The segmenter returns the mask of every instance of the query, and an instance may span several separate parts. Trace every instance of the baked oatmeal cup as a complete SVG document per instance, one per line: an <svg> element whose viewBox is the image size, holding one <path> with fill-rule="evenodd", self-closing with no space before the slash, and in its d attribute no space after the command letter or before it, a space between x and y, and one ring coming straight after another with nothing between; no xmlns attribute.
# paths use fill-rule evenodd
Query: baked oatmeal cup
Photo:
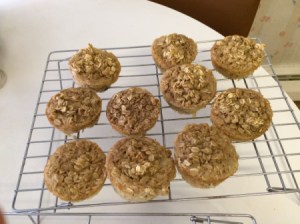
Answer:
<svg viewBox="0 0 300 224"><path fill-rule="evenodd" d="M102 102L101 98L97 94L94 90L87 88L78 87L80 88L70 88L62 90L58 93L51 97L47 104L45 113L50 124L67 135L70 135L86 128L94 126L98 121L101 112Z"/></svg>
<svg viewBox="0 0 300 224"><path fill-rule="evenodd" d="M192 186L200 188L208 188L217 186L237 171L238 167L238 159L239 157L229 137L224 134L216 127L205 124L187 124L184 128L176 137L174 148L175 152L175 162L177 169L182 176L183 179Z"/></svg>
<svg viewBox="0 0 300 224"><path fill-rule="evenodd" d="M53 155L51 155L44 169L44 178L47 189L61 200L74 202L84 200L93 196L100 191L106 179L105 163L106 157L100 147L95 143L88 140L77 140L66 143L57 148Z"/></svg>
<svg viewBox="0 0 300 224"><path fill-rule="evenodd" d="M98 49L93 47L92 44L88 44L88 48L82 49L73 56L71 58L69 61L69 67L73 75L74 81L80 86L84 87L88 87L100 92L104 91L110 87L113 83L117 81L119 74L121 70L121 66L119 61L116 56L112 53L104 50Z"/></svg>
<svg viewBox="0 0 300 224"><path fill-rule="evenodd" d="M200 109L204 107L212 100L215 95L216 91L216 81L211 71L203 66L199 65L191 64L186 64L182 65L176 66L164 72L160 82L160 89L162 93L164 98L171 107L172 108L180 113L190 114L194 114Z"/></svg>
<svg viewBox="0 0 300 224"><path fill-rule="evenodd" d="M197 55L197 45L194 40L185 36L185 35L173 33L173 34L162 36L154 40L152 47L152 55L155 62L158 67L163 71L177 65L192 63L195 59Z"/></svg>
<svg viewBox="0 0 300 224"><path fill-rule="evenodd" d="M260 66L262 62L265 55L264 51L265 45L258 43L252 39L237 35L228 36L221 40L215 42L211 50L211 60L214 67L217 71L226 77L232 79L240 79L248 77L252 73Z"/></svg>
<svg viewBox="0 0 300 224"><path fill-rule="evenodd" d="M134 136L143 135L156 124L160 113L160 104L159 100L154 97L148 90L142 88L134 87L119 92L113 95L108 103L106 113L107 118L113 129L124 135L132 135Z"/></svg>
<svg viewBox="0 0 300 224"><path fill-rule="evenodd" d="M273 114L270 104L268 100L264 98L262 94L256 91L248 89L236 88L231 88L219 94L214 101L212 106L211 113L211 120L214 125L221 130L228 136L232 139L235 140L245 141L250 140L257 138L265 133L268 129L271 123Z"/></svg>
<svg viewBox="0 0 300 224"><path fill-rule="evenodd" d="M106 167L108 176L115 190L120 196L129 201L148 201L160 195L168 195L170 183L175 177L176 172L173 159L171 157L171 151L160 145L156 140L146 137L126 137L126 138L119 140L110 150L107 156Z"/></svg>

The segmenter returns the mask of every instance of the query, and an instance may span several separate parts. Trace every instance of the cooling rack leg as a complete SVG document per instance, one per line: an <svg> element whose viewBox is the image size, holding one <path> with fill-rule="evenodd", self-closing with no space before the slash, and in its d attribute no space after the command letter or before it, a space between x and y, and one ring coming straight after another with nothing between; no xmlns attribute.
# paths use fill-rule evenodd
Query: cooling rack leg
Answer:
<svg viewBox="0 0 300 224"><path fill-rule="evenodd" d="M198 217L194 216L193 215L190 219L190 221L194 224L202 223L209 224L215 223L226 224L243 224L242 222L236 221L232 221L228 220L228 221L221 219L223 220L217 219L213 219L209 216L208 216L205 218ZM256 224L255 220L253 218L253 223Z"/></svg>
<svg viewBox="0 0 300 224"><path fill-rule="evenodd" d="M190 221L194 224L196 224L196 219L198 219L194 216L193 215L190 219Z"/></svg>
<svg viewBox="0 0 300 224"><path fill-rule="evenodd" d="M28 215L29 220L30 219L33 224L39 224L39 219L37 217L37 223L31 215Z"/></svg>

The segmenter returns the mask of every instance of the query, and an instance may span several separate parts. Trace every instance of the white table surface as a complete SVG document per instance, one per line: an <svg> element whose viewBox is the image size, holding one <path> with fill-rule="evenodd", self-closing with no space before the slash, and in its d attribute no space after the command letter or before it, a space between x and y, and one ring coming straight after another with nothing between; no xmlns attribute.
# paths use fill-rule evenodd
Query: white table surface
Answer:
<svg viewBox="0 0 300 224"><path fill-rule="evenodd" d="M182 33L196 40L206 40L222 38L221 35L201 23L182 14L147 1L137 0L106 0L92 0L86 1L72 0L47 0L1 0L0 5L0 68L4 70L8 77L7 83L0 91L0 153L0 205L5 212L10 212L13 195L17 180L20 167L26 144L35 104L41 81L47 55L50 51L65 49L76 49L85 47L89 42L100 48L145 45L149 45L156 37L173 32ZM236 199L220 199L188 202L172 204L172 211L185 212L243 213L253 214L258 223L298 223L300 219L300 204L295 194L278 195L255 197L245 197ZM8 216L7 219L8 223L31 223L28 218ZM73 218L72 223L80 223L77 219ZM299 119L300 114L292 103ZM43 223L48 223L45 219Z"/></svg>

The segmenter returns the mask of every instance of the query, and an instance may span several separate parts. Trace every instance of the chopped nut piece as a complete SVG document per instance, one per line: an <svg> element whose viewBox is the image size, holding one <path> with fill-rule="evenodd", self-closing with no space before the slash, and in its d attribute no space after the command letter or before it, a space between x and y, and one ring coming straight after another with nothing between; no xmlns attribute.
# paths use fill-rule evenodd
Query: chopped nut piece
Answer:
<svg viewBox="0 0 300 224"><path fill-rule="evenodd" d="M184 128L176 137L174 148L175 152L175 163L184 180L193 186L202 188L206 188L216 186L236 172L238 168L238 156L230 139L215 127L211 127L207 124L187 124Z"/></svg>
<svg viewBox="0 0 300 224"><path fill-rule="evenodd" d="M63 90L51 97L47 105L46 110L46 115L50 123L56 128L68 135L75 133L85 128L94 126L97 122L99 118L101 111L102 102L100 98L94 90L86 88L71 88Z"/></svg>
<svg viewBox="0 0 300 224"><path fill-rule="evenodd" d="M197 54L197 46L195 42L191 39L183 35L174 33L166 36L162 36L159 38L155 39L152 45L152 55L154 60L158 67L163 71L174 66L193 62Z"/></svg>
<svg viewBox="0 0 300 224"><path fill-rule="evenodd" d="M100 191L106 179L105 162L105 155L96 143L86 140L78 140L69 142L59 147L49 159L45 167L44 172L45 183L49 191L62 200L67 201L79 201L84 200L94 195Z"/></svg>
<svg viewBox="0 0 300 224"><path fill-rule="evenodd" d="M107 51L95 48L91 44L90 43L86 49L82 49L72 57L69 61L69 66L74 78L75 82L79 85L83 87L89 87L94 89L97 91L103 91L110 87L111 84L117 81L119 74L121 70L121 66L118 60L115 55Z"/></svg>
<svg viewBox="0 0 300 224"><path fill-rule="evenodd" d="M162 78L160 82L160 89L164 97L170 106L177 111L181 113L194 114L201 108L205 107L212 99L215 95L216 91L216 81L211 71L203 66L199 65L187 64L176 66L164 72Z"/></svg>
<svg viewBox="0 0 300 224"><path fill-rule="evenodd" d="M145 201L150 200L159 195L164 195L168 193L168 189L171 180L173 180L176 172L174 163L171 157L171 151L163 147L156 141L147 137L128 137L118 141L110 150L108 154L106 164L108 176L115 190L124 198L130 201ZM128 190L129 187L132 190Z"/></svg>
<svg viewBox="0 0 300 224"><path fill-rule="evenodd" d="M119 132L126 135L144 135L146 131L152 128L155 124L159 116L160 112L160 103L158 99L154 98L150 92L145 89L139 88L129 88L113 95L108 104L106 112L107 118L113 128Z"/></svg>
<svg viewBox="0 0 300 224"><path fill-rule="evenodd" d="M242 141L255 139L263 134L269 128L272 118L273 113L268 100L264 98L261 94L253 90L247 89L233 88L225 91L218 95L214 102L212 106L211 115L211 119L214 124L227 135L231 138L235 140L242 140Z"/></svg>
<svg viewBox="0 0 300 224"><path fill-rule="evenodd" d="M255 41L249 38L244 37L236 35L231 36L226 36L223 40L217 41L214 45L211 50L211 57L212 63L216 70L228 78L235 79L239 79L244 78L248 76L256 70L261 64L263 60L264 56L264 49L265 45L256 43Z"/></svg>

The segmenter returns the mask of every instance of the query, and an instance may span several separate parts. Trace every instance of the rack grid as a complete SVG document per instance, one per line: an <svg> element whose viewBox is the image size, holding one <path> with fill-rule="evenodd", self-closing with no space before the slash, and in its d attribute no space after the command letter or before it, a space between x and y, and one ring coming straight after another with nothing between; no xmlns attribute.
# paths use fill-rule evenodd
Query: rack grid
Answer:
<svg viewBox="0 0 300 224"><path fill-rule="evenodd" d="M47 191L43 181L43 170L47 160L57 147L74 138L74 136L66 136L51 126L48 122L44 112L47 103L50 97L62 89L76 86L68 68L68 59L79 50L64 50L51 52L48 56L43 78L36 105L24 156L15 191L12 207L17 212L39 212L50 211L55 213L61 209L79 209L83 211L87 208L93 208L96 214L101 213L102 206L115 206L139 204L150 205L156 203L162 203L196 200L227 198L289 193L296 193L298 197L300 192L297 180L300 178L300 168L297 162L300 158L300 150L294 146L300 145L300 126L295 113L286 95L279 83L267 53L262 67L271 69L272 74L268 74L260 67L254 74L247 78L239 80L226 79L213 69L210 59L210 49L215 40L197 42L199 51L195 62L203 65L212 70L217 80L217 93L233 87L249 88L259 91L270 101L274 114L272 124L268 131L262 136L252 141L244 142L233 142L240 156L238 172L216 188L208 189L196 189L191 187L183 181L179 174L171 183L169 195L148 202L130 203L123 200L116 194L108 180L99 194L91 199L76 203L65 202L55 197ZM98 94L102 98L103 108L99 121L95 126L78 133L75 137L89 139L99 144L106 154L112 144L122 137L110 127L105 115L105 109L108 101L113 94L129 87L138 86L148 89L154 96L158 97L161 103L161 115L155 126L146 135L154 138L166 147L173 150L173 142L177 133L188 123L210 123L210 103L205 109L201 109L195 116L178 114L171 109L165 101L159 90L159 81L162 74L153 61L151 54L151 46L133 46L135 47L106 48L118 57L123 67L118 81L106 91Z"/></svg>

